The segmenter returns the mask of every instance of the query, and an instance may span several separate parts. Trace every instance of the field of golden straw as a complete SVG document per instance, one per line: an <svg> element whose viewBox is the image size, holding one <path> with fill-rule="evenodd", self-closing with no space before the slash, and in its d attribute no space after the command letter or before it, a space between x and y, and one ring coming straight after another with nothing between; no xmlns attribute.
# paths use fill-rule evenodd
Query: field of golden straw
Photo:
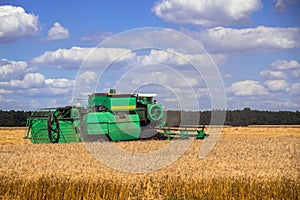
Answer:
<svg viewBox="0 0 300 200"><path fill-rule="evenodd" d="M300 127L225 127L221 133L217 143L210 153L204 159L199 159L199 150L204 141L195 139L184 155L170 165L162 169L147 173L126 173L112 169L98 161L88 152L82 143L66 144L31 144L29 140L23 140L25 130L18 128L0 128L0 199L85 199L228 199L300 199ZM145 152L154 151L171 142L167 140L160 141L159 140L142 141L114 142L118 147L129 152Z"/></svg>

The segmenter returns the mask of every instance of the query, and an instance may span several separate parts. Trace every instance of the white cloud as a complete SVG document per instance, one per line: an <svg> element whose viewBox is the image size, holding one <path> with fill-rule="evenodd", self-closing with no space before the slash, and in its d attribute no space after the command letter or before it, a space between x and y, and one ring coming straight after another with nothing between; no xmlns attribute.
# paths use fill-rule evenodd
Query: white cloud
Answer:
<svg viewBox="0 0 300 200"><path fill-rule="evenodd" d="M270 65L273 69L278 70L286 71L290 72L290 74L294 77L300 77L300 63L296 60L292 60L288 61L284 60L277 60Z"/></svg>
<svg viewBox="0 0 300 200"><path fill-rule="evenodd" d="M59 49L55 51L47 51L40 56L36 57L32 59L32 63L36 65L38 64L47 65L51 65L58 68L65 67L74 68L78 68L84 61L86 65L96 65L98 68L102 62L112 62L124 53L130 50L119 48L84 48L75 46L69 49ZM131 54L127 54L122 57L119 61L125 60L131 56Z"/></svg>
<svg viewBox="0 0 300 200"><path fill-rule="evenodd" d="M47 51L40 56L36 57L32 59L32 63L37 64L51 64L55 65L59 67L65 64L71 65L78 64L82 63L84 59L93 49L94 48L86 48L76 47L76 46L69 49L58 49L55 51Z"/></svg>
<svg viewBox="0 0 300 200"><path fill-rule="evenodd" d="M86 71L84 72L79 75L78 76L76 80L77 80L77 83L75 84L78 84L82 86L88 86L93 85L98 78L98 75L94 72L90 71Z"/></svg>
<svg viewBox="0 0 300 200"><path fill-rule="evenodd" d="M298 37L300 34L300 28L296 27L284 28L259 26L255 28L238 29L219 27L199 32L195 32L185 31L184 32L197 40L202 41L206 49L211 52L256 52L266 52L279 50L286 49L294 49L300 47L300 38Z"/></svg>
<svg viewBox="0 0 300 200"><path fill-rule="evenodd" d="M11 90L1 89L0 87L0 94L11 94L14 92ZM1 85L1 84L0 83L0 85Z"/></svg>
<svg viewBox="0 0 300 200"><path fill-rule="evenodd" d="M0 98L2 94L5 99L0 105L1 109L24 109L26 110L31 109L36 109L40 107L51 107L64 106L71 103L73 84L74 80L62 79L45 79L44 75L37 73L27 73L22 79L18 80L14 79L6 82L0 82ZM58 104L54 105L48 103L54 101ZM16 103L13 107L12 102Z"/></svg>
<svg viewBox="0 0 300 200"><path fill-rule="evenodd" d="M4 5L6 6L0 6L0 43L3 42L11 42L16 40L20 38L33 36L38 32L39 28L39 23L38 16L31 14L26 13L24 9L21 7L14 6L8 5Z"/></svg>
<svg viewBox="0 0 300 200"><path fill-rule="evenodd" d="M255 109L272 110L292 110L299 109L299 99L300 83L296 83L290 80L290 73L293 75L298 69L300 72L299 63L293 60L289 61L281 60L277 60L270 65L271 69L267 69L261 72L260 71L260 76L267 80L262 83L252 80L240 81L232 84L227 90L228 94L230 94L227 99L230 103L233 108L239 107L241 108L246 107L250 107ZM298 74L294 74L295 77Z"/></svg>
<svg viewBox="0 0 300 200"><path fill-rule="evenodd" d="M52 28L49 29L48 33L47 40L57 40L66 39L70 37L70 35L69 30L63 27L60 23L56 22L55 22Z"/></svg>
<svg viewBox="0 0 300 200"><path fill-rule="evenodd" d="M61 78L63 79L46 79L45 82L47 85L55 88L68 88L73 86L74 82L73 80L68 80L70 79Z"/></svg>
<svg viewBox="0 0 300 200"><path fill-rule="evenodd" d="M27 96L33 97L37 97L40 98L40 97L44 98L46 97L50 99L56 97L62 98L69 97L70 99L71 95L71 88L57 88L49 86L48 87L34 88L35 87L26 89Z"/></svg>
<svg viewBox="0 0 300 200"><path fill-rule="evenodd" d="M172 65L186 65L188 61L194 64L205 65L208 63L212 63L212 60L218 66L223 64L226 60L227 56L219 54L202 54L180 53L177 52L173 49L162 50L158 50L152 49L148 54L141 56L137 55L138 52L133 52L128 49L118 48L84 48L75 46L69 49L59 49L55 51L47 51L40 56L33 58L31 62L34 65L48 65L53 66L57 68L77 68L83 64L85 67L89 67L94 66L98 68L102 66L102 67L106 67L102 63L110 64L113 62L127 62L122 66L131 65L144 65L156 63L162 63Z"/></svg>
<svg viewBox="0 0 300 200"><path fill-rule="evenodd" d="M293 77L300 77L300 69L295 69L297 70L292 70L291 73Z"/></svg>
<svg viewBox="0 0 300 200"><path fill-rule="evenodd" d="M298 61L294 60L289 61L283 60L277 60L270 65L270 66L275 69L280 70L298 69L300 69L300 63Z"/></svg>
<svg viewBox="0 0 300 200"><path fill-rule="evenodd" d="M153 12L159 17L167 21L180 24L189 24L207 26L215 26L235 24L244 24L250 22L250 17L252 13L258 10L263 7L260 0L249 0L242 3L237 0L229 0L225 2L221 0L208 1L202 0L163 0L156 3L152 9Z"/></svg>
<svg viewBox="0 0 300 200"><path fill-rule="evenodd" d="M26 110L31 109L35 109L39 107L60 106L64 106L71 103L72 92L74 80L64 79L66 78L54 79L45 79L44 75L40 73L31 73L30 70L25 69L20 75L11 79L7 79L0 82L0 97L5 98L2 102L0 98L1 109L24 109ZM55 105L51 105L48 103L54 101L54 100L58 103ZM2 63L6 63L6 60L2 60L1 59ZM18 63L14 61L10 61L10 63Z"/></svg>
<svg viewBox="0 0 300 200"><path fill-rule="evenodd" d="M196 76L190 77L186 77L179 71L175 70L170 67L166 66L154 65L147 66L143 66L137 67L129 71L120 78L116 84L115 88L122 93L134 93L138 90L143 90L147 93L151 92L156 93L160 103L163 103L166 108L171 109L176 109L193 110L199 110L197 102L199 93L196 89L199 88L199 82L201 78ZM166 93L165 89L170 90Z"/></svg>
<svg viewBox="0 0 300 200"><path fill-rule="evenodd" d="M27 63L23 61L12 61L5 59L0 59L0 81L7 81L20 76L22 74L28 69Z"/></svg>
<svg viewBox="0 0 300 200"><path fill-rule="evenodd" d="M126 70L131 70L136 67L145 66L142 73L148 76L142 80L144 81L154 77L153 82L164 81L171 85L183 89L187 85L182 85L184 78L187 79L189 84L196 87L204 87L207 82L213 82L212 87L216 87L216 79L219 75L216 73L212 73L213 69L217 70L215 63L218 65L223 64L227 57L223 55L195 54L189 53L176 53L174 49L168 49L167 51L152 49L150 51L142 52L132 52L127 49L105 48L97 48L99 49L87 48L73 47L70 49L61 49L54 51L49 51L40 56L33 59L32 62L36 64L51 65L61 65L62 67L79 66L83 62L85 67L89 61L91 63L98 67L92 68L81 68L82 72L79 73L75 83L76 93L74 94L76 98L84 98L93 92L97 89L97 84L101 84L101 89L108 87L120 78L126 73ZM171 70L181 75L180 80L169 77L168 79L164 80L165 76L170 75L170 71L164 69L164 74L151 73L154 71L152 66L159 66L158 72L162 71L161 66L170 66ZM112 62L119 57L122 56L119 60L127 62L114 64L111 65L108 71L98 79L102 72L101 70L107 66L100 63ZM140 80L142 79L140 73L135 73L130 80L131 81L136 79ZM187 61L200 65L200 73ZM89 57L88 61L84 60L84 56L88 55ZM46 80L47 85L54 81ZM210 75L204 77L205 72ZM172 84L166 81L170 79ZM123 54L128 52L130 54Z"/></svg>
<svg viewBox="0 0 300 200"><path fill-rule="evenodd" d="M291 86L291 94L298 95L300 95L300 83L293 83Z"/></svg>
<svg viewBox="0 0 300 200"><path fill-rule="evenodd" d="M114 47L118 46L127 49L133 49L135 50L143 48L149 48L153 47L157 49L167 49L165 48L175 49L184 53L205 53L204 48L203 50L201 44L193 39L188 37L180 32L176 31L172 29L160 28L140 28L142 29L137 29L119 34L115 34L111 39L103 41L102 46L109 47Z"/></svg>
<svg viewBox="0 0 300 200"><path fill-rule="evenodd" d="M20 104L18 100L10 98L4 97L0 95L0 103L1 109L5 110L20 109L19 106ZM21 109L23 109L22 107Z"/></svg>
<svg viewBox="0 0 300 200"><path fill-rule="evenodd" d="M173 49L161 50L152 49L148 55L142 56L137 57L137 64L140 65L147 65L151 64L162 63L171 66L186 65L190 63L192 63L200 66L203 65L210 65L212 68L212 61L218 66L224 64L227 58L227 56L219 54L199 54L183 53L177 52L177 51Z"/></svg>
<svg viewBox="0 0 300 200"><path fill-rule="evenodd" d="M260 71L260 76L263 77L267 79L275 79L273 78L278 79L285 78L286 76L284 72L280 71L274 71L267 69L269 70L265 70L261 72Z"/></svg>
<svg viewBox="0 0 300 200"><path fill-rule="evenodd" d="M267 88L273 91L289 91L288 84L285 80L267 80L269 81L265 81L264 84L264 86L265 84Z"/></svg>
<svg viewBox="0 0 300 200"><path fill-rule="evenodd" d="M44 83L45 79L45 78L42 74L38 73L29 73L25 75L23 80L12 80L11 79L10 84L12 87L21 88L25 88L38 87L42 87Z"/></svg>
<svg viewBox="0 0 300 200"><path fill-rule="evenodd" d="M98 78L99 78L97 74L95 72L91 71L84 71L77 75L77 76L74 82L74 86L73 97L76 99L86 99L86 97L94 92L97 88ZM85 103L87 103L86 101Z"/></svg>
<svg viewBox="0 0 300 200"><path fill-rule="evenodd" d="M268 95L268 93L267 89L258 82L253 80L243 80L245 81L241 81L233 83L230 87L227 88L227 92L232 94L235 96L255 96Z"/></svg>
<svg viewBox="0 0 300 200"><path fill-rule="evenodd" d="M248 102L249 106L249 107L262 110L271 110L275 111L282 110L289 110L294 111L299 109L300 107L299 103L295 103L293 100L284 98L285 99L278 99L278 98L276 99L264 100L256 102Z"/></svg>

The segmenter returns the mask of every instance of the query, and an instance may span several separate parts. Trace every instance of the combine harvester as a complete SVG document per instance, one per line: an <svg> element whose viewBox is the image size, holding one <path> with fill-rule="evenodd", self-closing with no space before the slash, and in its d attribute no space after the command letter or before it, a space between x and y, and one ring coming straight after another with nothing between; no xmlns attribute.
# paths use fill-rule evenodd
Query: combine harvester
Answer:
<svg viewBox="0 0 300 200"><path fill-rule="evenodd" d="M113 88L107 93L95 93L88 96L88 107L76 106L68 106L64 107L40 109L34 112L27 120L27 129L24 138L30 139L32 143L69 143L85 141L123 141L145 139L155 138L156 139L170 139L176 137L184 138L189 137L194 137L198 139L203 139L208 136L204 131L204 126L194 128L172 127L168 127L163 120L165 115L161 104L157 104L155 98L156 94L118 94Z"/></svg>

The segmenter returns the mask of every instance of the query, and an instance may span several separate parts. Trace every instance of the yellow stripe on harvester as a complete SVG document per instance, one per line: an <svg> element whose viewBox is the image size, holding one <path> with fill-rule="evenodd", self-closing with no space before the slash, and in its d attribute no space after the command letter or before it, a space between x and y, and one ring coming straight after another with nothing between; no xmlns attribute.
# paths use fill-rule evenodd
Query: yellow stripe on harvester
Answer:
<svg viewBox="0 0 300 200"><path fill-rule="evenodd" d="M134 109L137 107L134 105L128 105L124 106L112 106L111 109L114 110L129 110Z"/></svg>

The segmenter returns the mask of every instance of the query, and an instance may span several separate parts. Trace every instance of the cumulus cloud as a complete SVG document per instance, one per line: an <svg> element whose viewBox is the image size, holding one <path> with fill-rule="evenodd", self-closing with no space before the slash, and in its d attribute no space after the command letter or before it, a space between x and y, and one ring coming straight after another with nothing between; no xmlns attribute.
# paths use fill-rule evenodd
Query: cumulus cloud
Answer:
<svg viewBox="0 0 300 200"><path fill-rule="evenodd" d="M103 41L102 45L106 47L115 47L117 46L123 48L130 49L134 49L149 48L154 47L157 49L162 49L169 48L173 49L180 50L185 53L192 53L199 52L203 53L206 52L202 49L200 44L193 39L179 32L172 29L160 28L143 28L139 29L135 29L134 31L130 31L119 34L112 35L112 39Z"/></svg>
<svg viewBox="0 0 300 200"><path fill-rule="evenodd" d="M42 87L45 80L45 78L42 74L38 73L29 73L24 76L23 80L12 80L11 79L10 84L12 87L21 88L29 88Z"/></svg>
<svg viewBox="0 0 300 200"><path fill-rule="evenodd" d="M231 86L227 88L227 92L234 95L235 96L257 96L268 95L268 93L267 89L258 82L253 80L243 80L245 81L241 81L233 83Z"/></svg>
<svg viewBox="0 0 300 200"><path fill-rule="evenodd" d="M259 75L266 81L260 82L251 80L241 81L234 83L229 87L227 89L227 93L230 94L228 98L229 102L234 105L237 105L241 107L248 107L261 109L280 110L290 110L299 109L299 103L294 103L299 101L299 94L300 82L296 79L291 79L291 76L297 77L297 69L300 75L300 69L299 62L295 60L285 61L287 60L277 60L270 64L269 69L261 71ZM241 97L245 97L243 101L239 101Z"/></svg>
<svg viewBox="0 0 300 200"><path fill-rule="evenodd" d="M194 63L192 64L207 65L207 63L212 63L212 59L216 65L221 65L227 60L227 56L220 54L203 54L181 53L178 52L173 49L162 50L158 50L152 49L147 54L140 56L138 52L134 52L129 49L119 48L91 48L73 47L69 49L60 49L53 51L47 51L41 55L32 59L32 65L52 66L58 68L77 68L82 65L92 67L102 68L107 66L102 63L111 64L117 61L117 63L124 62L121 66L127 66L144 65L156 63L162 63L170 65L186 65L188 61Z"/></svg>
<svg viewBox="0 0 300 200"><path fill-rule="evenodd" d="M76 99L86 99L88 95L89 95L95 92L97 88L98 78L98 74L92 71L83 71L77 75L74 82L73 98ZM87 105L87 101L80 101L85 105Z"/></svg>
<svg viewBox="0 0 300 200"><path fill-rule="evenodd" d="M266 87L272 91L287 91L289 90L288 86L288 82L287 84L286 80L268 80L264 82L264 85L266 85Z"/></svg>
<svg viewBox="0 0 300 200"><path fill-rule="evenodd" d="M182 73L172 68L167 66L155 65L154 64L149 66L144 65L133 69L129 71L120 78L117 82L115 88L119 91L123 93L133 93L137 90L142 90L147 87L146 93L152 92L157 94L157 99L162 103L169 109L180 109L195 110L199 110L199 105L197 101L200 94L198 90L196 91L199 87L199 82L203 79L199 76L189 76L187 77ZM206 96L205 100L210 101ZM169 92L165 92L166 88ZM181 106L179 108L178 102ZM201 95L202 99L204 99Z"/></svg>
<svg viewBox="0 0 300 200"><path fill-rule="evenodd" d="M0 43L3 42L11 42L24 37L29 37L33 36L38 32L39 28L39 19L37 15L26 13L25 11L22 7L7 5L3 6L0 6Z"/></svg>
<svg viewBox="0 0 300 200"><path fill-rule="evenodd" d="M130 51L129 49L115 48L87 48L73 47L69 49L59 49L55 51L50 51L46 52L40 56L33 59L31 63L47 66L75 67L79 67L82 63L89 68L82 67L74 85L76 89L74 96L77 98L86 98L87 95L95 91L95 90L99 84L101 89L112 86L108 84L113 84L127 72L139 66L143 66L143 72L148 77L143 79L140 73L134 73L129 80L148 80L147 78L156 77L153 82L157 82L157 79L164 80L165 76L170 75L170 71L166 70L165 69L161 75L162 66L170 66L172 70L182 75L181 80L188 79L188 83L192 86L199 87L205 87L207 82L213 82L212 87L216 87L216 77L221 76L217 73L212 73L213 69L217 67L215 64L219 65L224 63L227 57L222 55L197 54L177 52L173 49L161 50L153 49L140 52L138 51ZM180 88L183 92L186 85L180 85L184 81L179 81L172 76L167 79L177 83L169 84L175 87ZM204 67L200 69L201 74L195 69L191 63ZM110 68L105 70L105 75L101 76L101 79L98 77L103 73L100 71L106 67ZM46 79L45 81L47 85L54 84L54 81ZM153 74L153 66L157 66L160 70ZM204 78L201 75L205 73L211 75ZM104 62L113 63L108 66L103 64ZM89 63L90 63L97 67L89 67ZM62 85L67 84L65 80ZM122 61L121 63L117 61Z"/></svg>
<svg viewBox="0 0 300 200"><path fill-rule="evenodd" d="M300 83L293 83L291 86L291 93L293 94L300 95Z"/></svg>
<svg viewBox="0 0 300 200"><path fill-rule="evenodd" d="M117 48L84 48L75 46L69 49L60 49L53 51L47 51L40 56L33 58L31 62L35 65L39 64L42 65L50 65L59 68L65 67L72 68L77 68L84 62L87 64L96 65L99 67L101 66L97 65L103 62L112 62L124 53L129 51L127 49ZM126 59L132 55L128 54L124 56L119 60Z"/></svg>
<svg viewBox="0 0 300 200"><path fill-rule="evenodd" d="M296 69L296 70L291 71L292 76L295 77L300 77L300 69Z"/></svg>
<svg viewBox="0 0 300 200"><path fill-rule="evenodd" d="M69 89L73 88L74 80L64 79L66 78L56 79L45 79L44 75L40 73L27 73L23 78L19 79L12 79L14 80L0 82L0 85L3 89L0 93L15 93L13 92L22 93L26 93L26 95L38 94L39 93L43 94L48 93L44 91L48 91L50 95L51 94L56 94L58 90L59 91L67 91L64 89Z"/></svg>
<svg viewBox="0 0 300 200"><path fill-rule="evenodd" d="M284 72L280 71L275 71L267 69L268 70L263 70L265 71L260 72L260 76L267 79L274 79L274 78L276 79L285 78L286 76Z"/></svg>
<svg viewBox="0 0 300 200"><path fill-rule="evenodd" d="M282 28L277 27L273 27L257 26L259 27L251 28L239 29L219 27L198 32L183 31L192 37L202 42L208 51L213 52L265 52L288 49L294 49L300 47L300 38L298 37L300 34L300 28L296 27Z"/></svg>
<svg viewBox="0 0 300 200"><path fill-rule="evenodd" d="M13 109L26 109L24 110L32 109L36 109L40 107L51 107L64 106L71 103L71 98L74 80L64 79L65 78L57 79L46 79L43 74L39 73L26 73L22 78L5 81L0 82L0 98L2 94L5 98L1 105L1 109L9 109L11 105L9 104L13 101L16 105L11 107ZM50 104L55 101L57 104ZM11 100L7 102L6 100Z"/></svg>
<svg viewBox="0 0 300 200"><path fill-rule="evenodd" d="M212 61L218 66L224 64L227 58L227 56L220 54L200 54L184 53L178 52L174 49L160 50L152 49L147 55L143 56L139 56L136 60L138 65L146 65L151 64L162 63L171 66L183 65L187 65L189 62L195 64L202 66L200 65L209 65L212 67L215 67L210 65L213 65Z"/></svg>
<svg viewBox="0 0 300 200"><path fill-rule="evenodd" d="M290 99L284 99L286 98L281 99L277 98L278 99L272 99L256 101L248 101L247 103L247 107L249 107L262 110L276 110L274 111L281 110L289 110L293 111L298 110L300 105L292 100ZM240 108L244 108L246 106L244 106Z"/></svg>
<svg viewBox="0 0 300 200"><path fill-rule="evenodd" d="M26 62L22 61L12 61L5 59L0 59L0 81L3 81L10 80L19 76L24 73L24 71L28 69L28 66Z"/></svg>
<svg viewBox="0 0 300 200"><path fill-rule="evenodd" d="M276 60L276 61L270 64L271 68L275 69L276 70L287 71L294 77L300 77L300 63L298 61L294 60L286 61L288 60Z"/></svg>
<svg viewBox="0 0 300 200"><path fill-rule="evenodd" d="M277 61L273 62L270 66L275 69L278 70L284 70L295 69L300 68L300 63L298 61L294 60L289 61L283 60L275 60Z"/></svg>
<svg viewBox="0 0 300 200"><path fill-rule="evenodd" d="M202 0L188 0L184 1L180 0L161 0L155 4L152 10L157 16L165 20L173 23L184 24L189 24L206 26L210 27L215 26L223 26L233 24L242 24L249 23L251 14L258 10L262 8L261 0L249 0L242 3L237 0L229 0L225 2L221 0L208 1Z"/></svg>
<svg viewBox="0 0 300 200"><path fill-rule="evenodd" d="M40 73L35 72L36 68L29 67L26 62L22 61L13 61L4 59L0 59L0 98L4 99L0 100L0 109L35 109L39 107L60 106L66 105L66 101L69 105L70 101L74 82L75 81L64 78L56 79L46 79L44 75ZM50 105L49 102L53 100L57 100L57 105ZM34 97L35 101L40 103L33 103L32 100Z"/></svg>
<svg viewBox="0 0 300 200"><path fill-rule="evenodd" d="M57 40L66 39L70 37L70 35L69 30L63 27L60 23L56 22L55 22L52 28L49 29L48 33L47 40Z"/></svg>
<svg viewBox="0 0 300 200"><path fill-rule="evenodd" d="M77 83L76 84L83 86L95 86L94 84L96 80L97 82L98 76L95 72L91 71L86 71L78 75L78 77L76 79Z"/></svg>
<svg viewBox="0 0 300 200"><path fill-rule="evenodd" d="M68 88L73 86L74 82L73 80L65 79L66 78L63 78L59 79L46 79L45 82L47 85L52 87L59 88Z"/></svg>
<svg viewBox="0 0 300 200"><path fill-rule="evenodd" d="M11 94L14 92L12 90L2 89L0 89L0 94ZM1 81L0 84L1 86Z"/></svg>

